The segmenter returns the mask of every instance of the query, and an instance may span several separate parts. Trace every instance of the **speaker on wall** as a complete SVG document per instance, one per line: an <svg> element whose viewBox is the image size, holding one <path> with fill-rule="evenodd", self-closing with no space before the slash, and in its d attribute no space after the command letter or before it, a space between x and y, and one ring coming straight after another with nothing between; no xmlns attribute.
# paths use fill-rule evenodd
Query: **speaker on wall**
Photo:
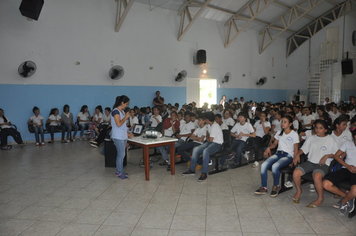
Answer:
<svg viewBox="0 0 356 236"><path fill-rule="evenodd" d="M198 50L196 56L196 64L202 64L206 63L206 51L201 49L202 50Z"/></svg>
<svg viewBox="0 0 356 236"><path fill-rule="evenodd" d="M23 16L36 20L38 20L38 19L44 3L44 0L22 0L21 4L19 8L20 11Z"/></svg>
<svg viewBox="0 0 356 236"><path fill-rule="evenodd" d="M353 74L353 60L351 59L344 59L342 62L342 74L345 75L349 74Z"/></svg>

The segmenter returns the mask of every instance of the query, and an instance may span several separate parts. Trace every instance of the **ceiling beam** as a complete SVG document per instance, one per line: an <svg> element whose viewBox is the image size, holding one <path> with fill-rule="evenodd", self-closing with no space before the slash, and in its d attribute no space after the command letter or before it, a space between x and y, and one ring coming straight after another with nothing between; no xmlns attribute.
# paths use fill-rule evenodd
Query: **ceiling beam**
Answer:
<svg viewBox="0 0 356 236"><path fill-rule="evenodd" d="M116 14L115 29L116 32L120 32L119 31L127 15L133 4L134 0L116 0L117 4Z"/></svg>
<svg viewBox="0 0 356 236"><path fill-rule="evenodd" d="M193 16L190 10L190 8L195 7L197 7L193 5L189 5L193 2L190 0L186 0L181 7L179 12L180 18L180 24L178 34L178 38L177 36L178 41L180 41L188 30L190 29L192 25L207 7L207 5L213 0L205 0L200 6L196 6L200 9L196 12ZM186 19L187 21L188 19L187 24L186 23Z"/></svg>
<svg viewBox="0 0 356 236"><path fill-rule="evenodd" d="M275 5L280 6L286 9L291 9L292 7L284 3L277 0L276 0L272 3ZM307 14L304 16L303 17L313 20L315 19L314 17L308 14Z"/></svg>
<svg viewBox="0 0 356 236"><path fill-rule="evenodd" d="M260 41L259 52L261 53L279 37L282 33L287 31L293 24L306 15L312 10L321 4L325 0L303 0L293 6L281 15L280 14L279 19L276 23L284 26L280 28L274 27L271 25L266 25L260 33L261 37Z"/></svg>
<svg viewBox="0 0 356 236"><path fill-rule="evenodd" d="M287 39L287 56L291 55L294 51L298 49L301 45L330 23L345 15L351 11L352 7L352 0L347 0L335 6L335 7L324 13L318 17L313 21L304 26L299 30ZM354 5L356 2L354 0Z"/></svg>

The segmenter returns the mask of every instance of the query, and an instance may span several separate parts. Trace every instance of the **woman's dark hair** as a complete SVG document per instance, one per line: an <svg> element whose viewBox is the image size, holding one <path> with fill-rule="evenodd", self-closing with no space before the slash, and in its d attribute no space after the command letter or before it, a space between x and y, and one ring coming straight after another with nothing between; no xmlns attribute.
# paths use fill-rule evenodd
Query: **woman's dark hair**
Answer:
<svg viewBox="0 0 356 236"><path fill-rule="evenodd" d="M214 122L215 120L215 116L213 112L206 112L202 114L202 119L209 120L210 122Z"/></svg>
<svg viewBox="0 0 356 236"><path fill-rule="evenodd" d="M105 107L105 110L109 112L111 112L111 108L109 107Z"/></svg>
<svg viewBox="0 0 356 236"><path fill-rule="evenodd" d="M285 112L281 110L278 110L277 113L278 114L282 117L281 118L285 117Z"/></svg>
<svg viewBox="0 0 356 236"><path fill-rule="evenodd" d="M67 109L69 112L69 108L70 108L68 104L65 104L63 107L63 112L66 112Z"/></svg>
<svg viewBox="0 0 356 236"><path fill-rule="evenodd" d="M56 108L52 108L50 111L49 115L52 115L57 111L59 110Z"/></svg>
<svg viewBox="0 0 356 236"><path fill-rule="evenodd" d="M80 112L84 113L84 110L89 108L88 107L87 105L83 105L80 110Z"/></svg>
<svg viewBox="0 0 356 236"><path fill-rule="evenodd" d="M102 113L103 113L103 110L101 105L99 105L94 108L97 109Z"/></svg>
<svg viewBox="0 0 356 236"><path fill-rule="evenodd" d="M157 109L159 112L160 114L161 112L161 110L159 106L154 106L152 109L153 112L153 109Z"/></svg>
<svg viewBox="0 0 356 236"><path fill-rule="evenodd" d="M146 114L146 107L141 107L140 110L141 113Z"/></svg>
<svg viewBox="0 0 356 236"><path fill-rule="evenodd" d="M125 95L121 95L123 96L117 96L115 102L113 106L113 110L114 109L119 106L125 103L127 103L131 100Z"/></svg>
<svg viewBox="0 0 356 236"><path fill-rule="evenodd" d="M285 120L286 118L291 125L290 128L292 130L294 130L293 123L293 118L289 115L284 115L281 119L285 118ZM282 129L279 135L280 136L282 136L284 132L284 130Z"/></svg>
<svg viewBox="0 0 356 236"><path fill-rule="evenodd" d="M9 121L7 119L4 114L2 117L5 123ZM4 112L5 111L1 108L0 107L0 111Z"/></svg>
<svg viewBox="0 0 356 236"><path fill-rule="evenodd" d="M347 122L349 121L349 117L345 115L341 115L335 119L333 123L333 130L335 130L337 126L338 125L339 125L343 122Z"/></svg>
<svg viewBox="0 0 356 236"><path fill-rule="evenodd" d="M32 110L33 112L34 114L35 112L36 111L40 109L36 106L34 106Z"/></svg>
<svg viewBox="0 0 356 236"><path fill-rule="evenodd" d="M327 121L319 119L315 120L313 124L313 128L315 128L317 124L318 124L322 125L324 129L328 130L329 128L327 122Z"/></svg>

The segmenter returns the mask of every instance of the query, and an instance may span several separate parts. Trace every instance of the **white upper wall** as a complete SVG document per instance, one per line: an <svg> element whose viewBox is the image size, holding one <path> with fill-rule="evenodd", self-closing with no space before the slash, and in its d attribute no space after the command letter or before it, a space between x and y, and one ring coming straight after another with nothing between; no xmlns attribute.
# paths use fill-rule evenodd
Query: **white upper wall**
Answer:
<svg viewBox="0 0 356 236"><path fill-rule="evenodd" d="M258 55L258 33L254 31L243 32L237 37L235 42L228 48L223 48L223 24L219 22L203 19L198 19L187 33L181 43L176 40L179 21L178 12L157 8L150 12L148 4L134 3L119 33L114 31L114 23L116 15L116 6L114 0L46 0L38 22L28 20L19 13L20 0L0 0L0 84L74 84L97 85L150 86L185 86L185 82L177 84L173 81L176 74L183 69L187 70L189 77L200 77L200 69L192 63L194 53L199 49L207 49L208 71L208 77L221 79L227 72L231 72L232 78L229 83L220 86L231 88L256 88L255 84L258 78L265 76L269 78L268 83L261 88L272 89L288 89L285 44L285 39L276 40L262 55ZM20 78L17 74L17 66L25 60L32 60L36 62L38 69L34 76L25 80ZM107 74L110 67L115 64L122 65L125 69L125 75L123 79L113 82L107 78ZM76 61L80 61L80 65L75 65ZM241 76L246 73L246 77ZM152 66L153 70L148 69Z"/></svg>

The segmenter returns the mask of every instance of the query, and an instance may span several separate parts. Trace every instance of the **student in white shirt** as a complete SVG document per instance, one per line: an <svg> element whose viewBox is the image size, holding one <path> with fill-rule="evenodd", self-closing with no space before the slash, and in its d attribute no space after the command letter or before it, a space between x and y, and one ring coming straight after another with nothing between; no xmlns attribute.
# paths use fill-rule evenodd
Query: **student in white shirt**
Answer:
<svg viewBox="0 0 356 236"><path fill-rule="evenodd" d="M178 142L176 143L176 147L185 142L187 138L191 136L195 129L195 122L194 124L191 120L191 113L189 112L185 112L184 116L184 120L180 121L180 125L179 134L176 135L177 139L178 137Z"/></svg>
<svg viewBox="0 0 356 236"><path fill-rule="evenodd" d="M87 105L83 105L80 110L80 111L77 116L79 131L80 129L80 138L82 139L84 134L84 130L88 130L90 122L90 116L89 112L88 107Z"/></svg>
<svg viewBox="0 0 356 236"><path fill-rule="evenodd" d="M162 118L160 114L160 108L158 107L154 107L153 109L153 113L150 119L150 125L152 128L156 128L158 125L158 124L162 122Z"/></svg>
<svg viewBox="0 0 356 236"><path fill-rule="evenodd" d="M232 140L232 144L231 149L236 151L232 154L235 155L234 162L234 167L238 167L241 163L243 152L246 145L246 142L249 137L255 137L256 135L255 131L250 123L247 122L247 114L241 112L238 117L239 122L235 124L235 125L231 130L231 136L236 139Z"/></svg>
<svg viewBox="0 0 356 236"><path fill-rule="evenodd" d="M107 107L104 109L103 120L102 124L107 125L111 124L110 123L110 121L111 117L110 119L111 108L109 107Z"/></svg>
<svg viewBox="0 0 356 236"><path fill-rule="evenodd" d="M282 128L281 127L281 119L284 115L284 112L282 111L278 111L274 113L274 118L271 125L271 131L273 135L277 133L281 132Z"/></svg>
<svg viewBox="0 0 356 236"><path fill-rule="evenodd" d="M32 110L34 115L29 118L28 124L33 127L34 132L35 134L36 146L45 145L44 138L44 134L43 123L44 117L40 115L40 110L39 108L35 106Z"/></svg>
<svg viewBox="0 0 356 236"><path fill-rule="evenodd" d="M341 147L345 142L352 141L352 137L351 133L347 128L347 124L349 120L347 116L346 115L342 115L335 119L335 120L333 124L334 128L334 129L331 134L331 135L334 139L339 149Z"/></svg>
<svg viewBox="0 0 356 236"><path fill-rule="evenodd" d="M333 121L341 115L341 114L338 109L336 105L337 104L334 104L331 109L332 110L328 112L329 115L332 121L333 122L335 122Z"/></svg>
<svg viewBox="0 0 356 236"><path fill-rule="evenodd" d="M278 195L281 188L280 185L280 169L288 165L293 161L293 157L298 151L299 136L293 129L293 121L292 117L288 116L284 116L281 120L282 131L276 134L275 137L274 142L265 150L264 155L268 159L262 163L261 168L261 187L254 193L260 195L268 193L267 184L268 170L271 169L273 177L273 185L272 190L270 196L275 197ZM277 147L277 152L272 156L271 150Z"/></svg>
<svg viewBox="0 0 356 236"><path fill-rule="evenodd" d="M205 141L208 129L203 118L201 118L201 117L197 119L199 127L197 128L189 138L191 141L185 143L181 145L177 148L177 153L182 156L181 157L182 160L188 160L190 159L190 155L193 148L200 145Z"/></svg>
<svg viewBox="0 0 356 236"><path fill-rule="evenodd" d="M96 139L94 140L89 141L89 142L92 147L98 148L103 141L104 143L104 140L107 135L109 130L111 130L111 124L110 126L111 118L111 108L109 107L104 108L103 121L99 127L99 133Z"/></svg>
<svg viewBox="0 0 356 236"><path fill-rule="evenodd" d="M69 105L65 104L63 107L63 111L61 115L61 119L63 127L62 136L64 140L65 134L66 131L67 133L66 138L66 142L71 141L69 142L73 142L75 139L78 128L74 121L73 115L70 111L70 109ZM73 134L72 136L72 131L74 131Z"/></svg>
<svg viewBox="0 0 356 236"><path fill-rule="evenodd" d="M130 128L133 128L136 124L140 124L139 123L138 119L135 113L135 110L134 109L130 109L129 125Z"/></svg>
<svg viewBox="0 0 356 236"><path fill-rule="evenodd" d="M210 161L210 156L221 150L222 145L224 141L223 138L223 133L220 125L214 122L215 118L213 113L209 112L203 114L205 122L205 124L209 125L208 130L207 142L204 143L194 148L193 151L190 166L188 170L183 173L183 175L195 175L195 169L198 158L202 155L203 159L203 165L200 177L199 177L198 181L203 181L207 179L208 169L208 165Z"/></svg>
<svg viewBox="0 0 356 236"><path fill-rule="evenodd" d="M222 130L229 130L229 128L223 121L223 119L221 115L219 114L215 114L215 122L219 124Z"/></svg>
<svg viewBox="0 0 356 236"><path fill-rule="evenodd" d="M51 140L47 143L53 143L54 141L54 133L63 130L62 128L61 121L61 117L59 114L59 110L56 108L52 108L49 115L47 122L49 131L50 132ZM63 135L62 138L62 142L64 143L65 141Z"/></svg>
<svg viewBox="0 0 356 236"><path fill-rule="evenodd" d="M296 189L296 192L293 198L293 203L299 203L302 193L301 182L301 178L304 174L311 173L313 174L313 179L318 198L306 207L313 208L317 207L322 204L324 196L323 195L323 189L322 182L323 178L328 172L329 167L331 159L338 148L333 138L329 135L327 135L328 127L326 121L322 120L316 120L314 123L315 135L308 138L293 159L293 163L296 167L293 173L293 178ZM304 162L297 166L298 163L300 163L300 157L303 153L308 155L308 160Z"/></svg>
<svg viewBox="0 0 356 236"><path fill-rule="evenodd" d="M230 111L229 110L225 110L223 114L223 117L224 115L222 122L223 120L223 122L227 127L232 128L235 124L235 122Z"/></svg>
<svg viewBox="0 0 356 236"><path fill-rule="evenodd" d="M267 138L270 138L267 135L269 134L271 127L271 125L269 121L267 121L267 116L266 112L260 110L259 115L259 120L255 121L254 128L256 135L254 143L254 148L256 155L256 160L261 160L263 155L263 152L264 148L268 146L268 143L266 143Z"/></svg>
<svg viewBox="0 0 356 236"><path fill-rule="evenodd" d="M311 108L307 107L306 107L304 108L303 109L303 116L301 117L301 121L302 127L304 130L307 129L311 129L314 121L315 119L315 118L311 113Z"/></svg>
<svg viewBox="0 0 356 236"><path fill-rule="evenodd" d="M12 125L10 120L6 117L5 118L4 110L0 108L0 134L1 140L0 147L1 145L1 150L8 150L12 148L12 146L7 144L7 137L9 136L13 137L16 143L19 144L23 144L23 141L21 135Z"/></svg>

